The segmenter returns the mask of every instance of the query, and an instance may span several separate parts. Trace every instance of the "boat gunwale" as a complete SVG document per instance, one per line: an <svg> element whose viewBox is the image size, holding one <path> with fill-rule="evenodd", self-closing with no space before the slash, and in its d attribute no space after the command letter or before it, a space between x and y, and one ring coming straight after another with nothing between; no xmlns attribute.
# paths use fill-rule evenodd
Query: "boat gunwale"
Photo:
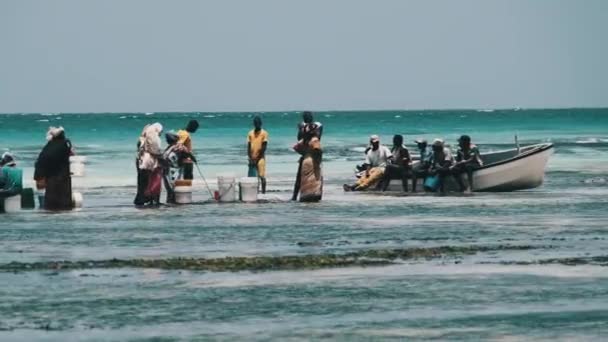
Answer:
<svg viewBox="0 0 608 342"><path fill-rule="evenodd" d="M517 155L513 157L495 162L490 164L485 164L478 168L474 169L474 173L476 171L483 170L502 165L515 161L526 158L549 150L555 147L552 143L544 143L540 144L526 146L523 148L529 147L533 147L531 150ZM508 150L499 151L491 152L494 153L499 153L506 152L514 150L513 148Z"/></svg>

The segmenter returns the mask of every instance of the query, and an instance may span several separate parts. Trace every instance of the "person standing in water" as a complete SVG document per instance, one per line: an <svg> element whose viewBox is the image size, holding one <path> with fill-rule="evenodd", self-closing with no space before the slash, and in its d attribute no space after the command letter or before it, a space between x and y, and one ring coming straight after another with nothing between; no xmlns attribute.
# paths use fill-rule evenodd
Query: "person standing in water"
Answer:
<svg viewBox="0 0 608 342"><path fill-rule="evenodd" d="M138 173L141 183L138 184L138 192L134 204L140 206L147 204L160 204L160 197L162 178L162 166L159 161L162 157L161 142L160 136L162 132L163 128L160 122L144 127L144 132L140 138L138 160Z"/></svg>
<svg viewBox="0 0 608 342"><path fill-rule="evenodd" d="M302 141L307 132L312 132L319 141L320 142L323 131L323 127L321 123L314 121L313 113L309 111L303 111L303 120L298 126L297 140L298 142ZM300 157L298 164L298 171L296 177L292 199L292 200L296 202L300 189L302 166L302 161L303 157Z"/></svg>
<svg viewBox="0 0 608 342"><path fill-rule="evenodd" d="M51 127L48 132L47 137L48 142L39 155L35 165L35 170L34 177L38 189L46 189L44 203L44 208L48 210L69 210L73 209L72 196L72 189L69 158L73 153L72 144L66 137L63 127Z"/></svg>
<svg viewBox="0 0 608 342"><path fill-rule="evenodd" d="M262 127L262 121L259 116L255 116L253 120L254 129L249 132L247 137L248 147L248 164L249 168L248 173L248 177L255 177L257 175L261 183L262 189L262 193L265 194L266 190L266 167L265 154L268 142L268 133Z"/></svg>
<svg viewBox="0 0 608 342"><path fill-rule="evenodd" d="M177 132L178 138L179 136L178 144L181 144L184 148L185 152L189 153L190 157L185 158L182 162L183 174L183 179L192 181L193 177L193 163L198 162L192 157L194 156L191 135L197 131L199 127L199 124L197 120L190 120L185 128Z"/></svg>
<svg viewBox="0 0 608 342"><path fill-rule="evenodd" d="M304 128L301 140L294 146L294 150L302 155L300 171L299 198L300 202L318 202L322 199L323 187L323 180L321 164L322 162L322 151L320 141L317 135L319 132L312 123Z"/></svg>

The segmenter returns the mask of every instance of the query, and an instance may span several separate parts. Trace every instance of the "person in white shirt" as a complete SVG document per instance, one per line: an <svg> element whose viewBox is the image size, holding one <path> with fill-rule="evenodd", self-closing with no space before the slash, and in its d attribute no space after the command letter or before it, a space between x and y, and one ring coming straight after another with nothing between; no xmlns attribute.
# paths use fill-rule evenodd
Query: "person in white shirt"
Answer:
<svg viewBox="0 0 608 342"><path fill-rule="evenodd" d="M367 152L365 164L366 168L364 173L354 185L344 184L344 191L359 191L367 189L372 186L378 184L380 180L382 180L386 166L392 158L392 152L385 146L381 145L378 135L372 135L370 138L371 149Z"/></svg>

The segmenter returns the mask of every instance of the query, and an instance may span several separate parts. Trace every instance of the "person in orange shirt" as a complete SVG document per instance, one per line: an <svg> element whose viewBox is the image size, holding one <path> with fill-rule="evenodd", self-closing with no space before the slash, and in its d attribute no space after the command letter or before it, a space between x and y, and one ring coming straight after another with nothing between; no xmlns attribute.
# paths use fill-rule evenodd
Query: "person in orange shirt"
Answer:
<svg viewBox="0 0 608 342"><path fill-rule="evenodd" d="M257 171L257 176L261 183L263 195L266 191L266 169L265 156L268 140L268 133L262 129L262 119L257 115L253 120L254 129L249 132L247 137L248 145L248 152L249 166L248 177L255 177Z"/></svg>
<svg viewBox="0 0 608 342"><path fill-rule="evenodd" d="M197 120L190 120L187 125L186 128L177 132L178 138L179 138L177 143L183 145L184 149L190 156L182 160L183 176L185 180L193 180L193 163L197 162L193 154L192 141L190 134L195 133L199 127L199 124Z"/></svg>

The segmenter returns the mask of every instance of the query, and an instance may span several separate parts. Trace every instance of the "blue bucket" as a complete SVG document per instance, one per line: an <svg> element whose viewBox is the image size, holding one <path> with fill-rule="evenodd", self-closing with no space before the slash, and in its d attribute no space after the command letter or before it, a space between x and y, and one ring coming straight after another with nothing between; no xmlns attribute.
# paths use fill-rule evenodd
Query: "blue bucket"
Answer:
<svg viewBox="0 0 608 342"><path fill-rule="evenodd" d="M440 182L439 176L437 175L433 176L427 176L424 182L424 188L428 190L429 191L435 191L439 188Z"/></svg>

